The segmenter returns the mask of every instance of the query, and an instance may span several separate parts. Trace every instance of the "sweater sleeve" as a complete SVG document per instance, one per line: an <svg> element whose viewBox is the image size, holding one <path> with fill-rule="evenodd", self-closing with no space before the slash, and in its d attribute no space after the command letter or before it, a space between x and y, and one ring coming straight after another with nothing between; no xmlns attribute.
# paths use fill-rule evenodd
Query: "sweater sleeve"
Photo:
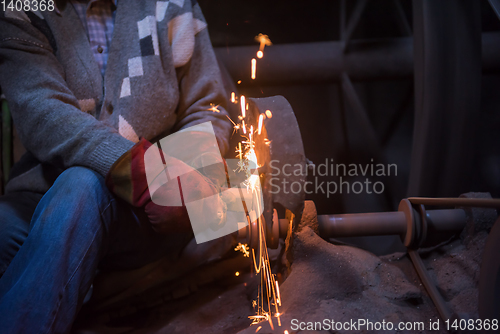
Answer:
<svg viewBox="0 0 500 334"><path fill-rule="evenodd" d="M42 162L52 164L63 169L75 166L84 166L105 175L115 161L135 144L124 138L114 129L104 124L88 114L81 111L77 100L65 81L63 67L54 55L53 46L46 35L32 25L23 12L15 13L14 19L4 12L0 12L0 85L9 103L15 124L21 140L26 149Z"/></svg>
<svg viewBox="0 0 500 334"><path fill-rule="evenodd" d="M229 137L231 132L232 126L228 118L228 114L226 108L227 99L224 88L220 70L217 63L206 26L206 24L198 4L194 4L193 9L194 47L192 55L189 60L182 66L177 69L177 75L179 83L180 97L177 112L178 118L176 126L174 130L182 129L202 122L211 121L223 156L227 153L229 145ZM218 112L210 109L217 106Z"/></svg>

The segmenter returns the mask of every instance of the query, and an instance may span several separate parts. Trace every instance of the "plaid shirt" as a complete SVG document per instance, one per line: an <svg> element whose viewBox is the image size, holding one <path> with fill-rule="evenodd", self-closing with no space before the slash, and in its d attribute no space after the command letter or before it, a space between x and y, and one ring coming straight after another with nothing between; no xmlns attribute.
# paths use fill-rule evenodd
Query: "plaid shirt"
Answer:
<svg viewBox="0 0 500 334"><path fill-rule="evenodd" d="M116 0L73 0L71 1L87 32L92 52L99 66L102 76L105 73L114 25L114 20L116 5Z"/></svg>

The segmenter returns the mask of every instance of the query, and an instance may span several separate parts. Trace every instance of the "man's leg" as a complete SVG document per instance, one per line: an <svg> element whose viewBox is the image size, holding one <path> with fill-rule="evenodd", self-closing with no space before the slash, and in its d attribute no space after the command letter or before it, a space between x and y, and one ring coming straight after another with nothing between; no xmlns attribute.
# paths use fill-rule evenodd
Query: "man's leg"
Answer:
<svg viewBox="0 0 500 334"><path fill-rule="evenodd" d="M0 197L0 279L10 263L24 242L29 232L31 218L42 195L30 192L15 192Z"/></svg>
<svg viewBox="0 0 500 334"><path fill-rule="evenodd" d="M65 171L41 200L32 218L31 230L23 245L0 281L0 327L7 333L59 333L68 331L91 284L100 261L107 254L105 261L109 267L115 264L117 268L136 267L155 260L165 253L183 245L180 241L171 242L163 236L154 233L148 223L138 210L133 210L116 199L107 189L102 176L88 169L77 167Z"/></svg>

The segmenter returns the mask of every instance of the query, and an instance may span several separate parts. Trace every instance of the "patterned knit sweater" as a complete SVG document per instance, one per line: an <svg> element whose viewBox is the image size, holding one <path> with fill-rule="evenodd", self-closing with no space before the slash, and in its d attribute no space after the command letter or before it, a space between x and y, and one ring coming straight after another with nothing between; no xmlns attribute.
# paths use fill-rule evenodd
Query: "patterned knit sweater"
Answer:
<svg viewBox="0 0 500 334"><path fill-rule="evenodd" d="M0 85L10 105L16 127L22 142L28 152L14 168L7 188L8 192L24 190L44 193L63 170L73 166L84 166L105 175L113 163L141 137L153 141L180 129L211 120L224 155L231 127L224 108L226 99L219 70L209 38L205 21L196 0L120 0L115 17L115 26L104 81L91 51L85 29L70 2L60 0L53 11L0 11ZM210 110L211 103L219 106L220 114Z"/></svg>

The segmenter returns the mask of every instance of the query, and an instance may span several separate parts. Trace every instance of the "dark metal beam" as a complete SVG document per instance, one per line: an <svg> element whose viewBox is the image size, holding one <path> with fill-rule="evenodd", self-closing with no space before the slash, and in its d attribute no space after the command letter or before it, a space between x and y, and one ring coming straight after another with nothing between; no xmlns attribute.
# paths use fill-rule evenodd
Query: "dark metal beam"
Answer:
<svg viewBox="0 0 500 334"><path fill-rule="evenodd" d="M413 74L413 40L410 36L405 38L358 40L351 41L348 54L342 54L342 41L274 45L265 49L264 58L257 61L257 77L254 81L250 79L251 59L255 57L258 46L227 47L215 48L217 56L227 69L234 80L242 80L242 85L284 85L333 82L339 81L341 72L348 74L352 81L375 80L397 78L411 78ZM482 55L483 71L490 72L500 72L500 32L488 32L482 34Z"/></svg>
<svg viewBox="0 0 500 334"><path fill-rule="evenodd" d="M492 8L499 19L500 19L500 0L488 0Z"/></svg>
<svg viewBox="0 0 500 334"><path fill-rule="evenodd" d="M354 9L353 13L352 13L346 28L343 32L342 37L343 44L342 45L342 50L344 54L347 51L352 35L355 29L358 25L359 21L368 1L369 0L358 0ZM345 5L344 8L345 10Z"/></svg>
<svg viewBox="0 0 500 334"><path fill-rule="evenodd" d="M472 168L477 114L480 110L481 94L481 74L482 61L481 48L482 44L480 4L477 0L457 1L413 0L413 11L415 75L415 115L410 176L408 190L408 196L456 196L468 190L473 178Z"/></svg>
<svg viewBox="0 0 500 334"><path fill-rule="evenodd" d="M393 2L395 6L397 17L398 24L400 27L404 35L411 36L412 34L412 30L402 6L400 0L393 0Z"/></svg>

